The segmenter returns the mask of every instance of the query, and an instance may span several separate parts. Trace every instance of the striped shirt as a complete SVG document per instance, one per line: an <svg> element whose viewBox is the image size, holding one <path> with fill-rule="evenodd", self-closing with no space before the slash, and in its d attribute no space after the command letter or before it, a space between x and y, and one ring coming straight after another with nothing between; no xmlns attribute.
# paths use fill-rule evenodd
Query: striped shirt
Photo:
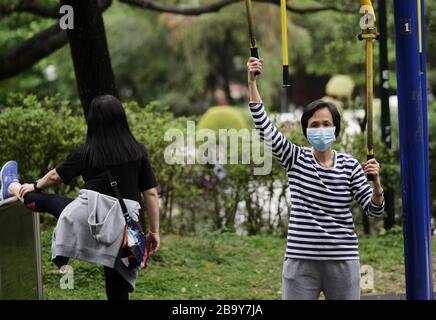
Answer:
<svg viewBox="0 0 436 320"><path fill-rule="evenodd" d="M318 260L354 260L359 259L358 250L358 242L354 227L350 207L354 197L368 216L380 216L384 210L384 202L380 207L372 201L372 189L369 184L360 163L353 157L347 154L334 151L335 158L333 167L327 168L320 165L314 156L312 148L297 146L293 144L277 130L265 112L263 103L250 102L249 107L256 127L263 142L271 149L274 156L286 170L291 194L291 209L288 227L287 244L285 257Z"/></svg>

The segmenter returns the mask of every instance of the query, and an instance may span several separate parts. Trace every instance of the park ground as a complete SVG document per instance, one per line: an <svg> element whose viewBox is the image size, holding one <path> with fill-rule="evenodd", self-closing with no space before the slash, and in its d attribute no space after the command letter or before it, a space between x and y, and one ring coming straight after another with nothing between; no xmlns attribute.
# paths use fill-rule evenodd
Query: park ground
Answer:
<svg viewBox="0 0 436 320"><path fill-rule="evenodd" d="M164 235L162 239L162 247L156 259L151 260L147 269L140 271L136 289L130 299L201 299L236 299L262 299L272 300L281 298L281 272L285 243L285 239L267 235L247 236L240 236L233 234L211 234L201 236L190 236ZM363 290L361 294L400 294L405 292L403 242L401 229L381 236L372 236L360 237L360 246L361 265L371 265L374 270L374 290ZM60 289L60 281L62 276L50 259L50 252L52 226L44 226L42 230L44 289L44 299L106 299L102 271L102 267L78 261L71 261L74 272L74 289ZM433 239L433 270L436 270L436 239Z"/></svg>

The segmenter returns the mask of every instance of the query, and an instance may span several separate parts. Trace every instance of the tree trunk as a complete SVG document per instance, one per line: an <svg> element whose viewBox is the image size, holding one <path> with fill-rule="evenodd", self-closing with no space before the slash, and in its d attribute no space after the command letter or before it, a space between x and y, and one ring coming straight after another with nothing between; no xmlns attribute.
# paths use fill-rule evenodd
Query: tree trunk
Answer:
<svg viewBox="0 0 436 320"><path fill-rule="evenodd" d="M173 201L173 192L170 191L169 194L169 200L168 223L168 230L171 234L173 231L172 215Z"/></svg>
<svg viewBox="0 0 436 320"><path fill-rule="evenodd" d="M0 79L4 79L11 78L30 68L36 63L62 47L68 42L66 34L59 26L58 22L50 27L40 32L11 49L0 55Z"/></svg>
<svg viewBox="0 0 436 320"><path fill-rule="evenodd" d="M223 78L223 88L226 98L228 105L234 105L234 101L231 95L230 84L230 76L229 74L232 67L228 63L232 61L230 56L229 55L229 44L233 43L231 30L227 29L225 33L225 39L223 47L222 47L220 56L221 58L222 70L221 70Z"/></svg>
<svg viewBox="0 0 436 320"><path fill-rule="evenodd" d="M389 189L386 190L384 195L385 199L385 209L386 215L384 219L384 226L385 230L389 230L395 226L395 211L394 194L394 190L393 190L389 188Z"/></svg>
<svg viewBox="0 0 436 320"><path fill-rule="evenodd" d="M235 192L232 205L226 210L226 219L225 224L226 228L232 231L232 233L235 229L235 222L236 214L240 200L240 194L237 190Z"/></svg>
<svg viewBox="0 0 436 320"><path fill-rule="evenodd" d="M100 95L107 94L118 96L107 43L103 18L97 0L61 0L61 5L69 5L73 7L74 11L74 29L68 29L67 33L70 45L79 95L83 106L85 116L87 116L90 104L93 98Z"/></svg>
<svg viewBox="0 0 436 320"><path fill-rule="evenodd" d="M309 102L319 98L325 95L325 87L330 77L331 76L318 76L307 73L303 67L298 67L295 71L291 76L291 87L289 88L287 93L288 103L291 103L298 107L299 106L305 106Z"/></svg>

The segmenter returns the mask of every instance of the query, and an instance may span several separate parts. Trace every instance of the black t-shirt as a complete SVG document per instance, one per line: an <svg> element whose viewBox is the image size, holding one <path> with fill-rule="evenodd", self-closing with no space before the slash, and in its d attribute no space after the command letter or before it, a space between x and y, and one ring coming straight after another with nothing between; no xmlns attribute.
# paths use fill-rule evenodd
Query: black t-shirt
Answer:
<svg viewBox="0 0 436 320"><path fill-rule="evenodd" d="M140 193L157 186L157 183L150 164L146 156L142 159L114 166L107 166L117 183L123 198L134 200L139 202L143 208ZM79 147L71 153L63 163L56 167L56 171L66 185L76 176L82 176L85 184L80 188L91 190L111 196L116 197L103 168L92 168L82 159Z"/></svg>

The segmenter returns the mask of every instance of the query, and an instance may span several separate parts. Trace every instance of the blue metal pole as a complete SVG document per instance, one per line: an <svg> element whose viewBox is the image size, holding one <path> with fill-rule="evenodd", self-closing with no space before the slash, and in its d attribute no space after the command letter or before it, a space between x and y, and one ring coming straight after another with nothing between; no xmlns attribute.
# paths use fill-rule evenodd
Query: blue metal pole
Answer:
<svg viewBox="0 0 436 320"><path fill-rule="evenodd" d="M427 118L427 105L426 96L423 92L423 83L425 83L425 63L421 59L425 59L425 46L420 46L420 39L423 39L419 26L418 11L418 1L422 8L425 1L421 0L394 0L396 42L397 86L399 107L398 112L399 121L401 174L404 229L404 243L407 299L433 300L431 245L431 231L429 199L429 176ZM420 54L420 47L424 51Z"/></svg>
<svg viewBox="0 0 436 320"><path fill-rule="evenodd" d="M421 18L422 42L421 65L421 76L422 96L425 103L425 112L423 113L424 131L424 136L428 138L428 126L427 97L427 80L426 63L427 59L426 50L426 41L425 22L424 15L425 11L424 6L424 0L420 0L421 2ZM425 168L426 170L426 181L427 185L426 189L428 202L429 213L430 223L429 221L430 233L431 233L431 215L430 180L430 169L428 164ZM426 140L425 150L425 159L429 159L429 150L427 141ZM429 248L429 254L432 254L431 245Z"/></svg>

